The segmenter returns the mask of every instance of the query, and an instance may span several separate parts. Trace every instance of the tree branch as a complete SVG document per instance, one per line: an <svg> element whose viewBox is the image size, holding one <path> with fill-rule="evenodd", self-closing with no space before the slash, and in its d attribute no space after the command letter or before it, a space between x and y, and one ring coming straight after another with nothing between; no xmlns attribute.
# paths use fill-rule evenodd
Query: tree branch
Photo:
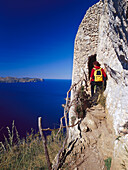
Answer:
<svg viewBox="0 0 128 170"><path fill-rule="evenodd" d="M40 116L38 119L38 125L40 134L42 138L44 147L45 155L48 167L49 170L51 170L51 164L48 151L46 141L44 134L42 130L41 121L42 118Z"/></svg>

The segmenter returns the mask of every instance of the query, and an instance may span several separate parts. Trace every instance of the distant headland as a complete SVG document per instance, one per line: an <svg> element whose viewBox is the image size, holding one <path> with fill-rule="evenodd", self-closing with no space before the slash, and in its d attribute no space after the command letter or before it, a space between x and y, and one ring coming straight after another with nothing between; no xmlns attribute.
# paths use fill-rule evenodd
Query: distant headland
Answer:
<svg viewBox="0 0 128 170"><path fill-rule="evenodd" d="M0 77L0 83L20 83L33 82L42 82L45 81L41 78L31 78L27 77L23 78L9 77Z"/></svg>

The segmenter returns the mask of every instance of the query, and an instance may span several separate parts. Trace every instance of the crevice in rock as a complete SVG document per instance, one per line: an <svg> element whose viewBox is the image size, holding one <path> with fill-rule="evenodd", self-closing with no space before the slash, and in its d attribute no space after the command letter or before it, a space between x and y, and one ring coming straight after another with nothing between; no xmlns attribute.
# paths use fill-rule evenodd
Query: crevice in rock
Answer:
<svg viewBox="0 0 128 170"><path fill-rule="evenodd" d="M126 19L128 19L128 8L127 6L126 15Z"/></svg>
<svg viewBox="0 0 128 170"><path fill-rule="evenodd" d="M81 133L80 124L79 122L78 127L79 132L80 130L80 139L82 137Z"/></svg>
<svg viewBox="0 0 128 170"><path fill-rule="evenodd" d="M88 77L90 78L92 67L93 69L93 62L96 61L96 53L95 55L89 56L88 63L88 72L89 70Z"/></svg>
<svg viewBox="0 0 128 170"><path fill-rule="evenodd" d="M78 139L78 138L74 140L70 142L70 143L67 148L67 150L66 148L62 154L60 162L60 167L59 165L58 170L62 167L68 155L70 155Z"/></svg>

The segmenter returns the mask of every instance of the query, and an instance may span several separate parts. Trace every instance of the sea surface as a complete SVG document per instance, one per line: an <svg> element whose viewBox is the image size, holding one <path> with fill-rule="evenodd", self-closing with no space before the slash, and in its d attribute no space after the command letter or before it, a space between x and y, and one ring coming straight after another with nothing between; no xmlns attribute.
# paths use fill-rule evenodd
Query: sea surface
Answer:
<svg viewBox="0 0 128 170"><path fill-rule="evenodd" d="M60 119L63 115L63 108L61 105L65 103L66 93L69 89L71 84L71 80L48 80L48 79L43 82L31 83L0 83L0 141L2 141L4 135L7 136L7 126L11 127L13 120L15 121L15 125L18 131L21 138L26 136L26 133L30 133L32 127L37 133L38 129L38 117L41 116L42 118L42 124L43 128L55 128L59 126L60 120Z"/></svg>

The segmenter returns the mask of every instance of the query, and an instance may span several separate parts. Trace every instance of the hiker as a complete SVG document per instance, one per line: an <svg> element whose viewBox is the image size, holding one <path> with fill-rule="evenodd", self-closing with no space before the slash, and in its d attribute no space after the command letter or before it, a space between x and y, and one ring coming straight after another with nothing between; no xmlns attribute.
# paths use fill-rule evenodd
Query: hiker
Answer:
<svg viewBox="0 0 128 170"><path fill-rule="evenodd" d="M91 91L91 95L93 98L94 94L94 88L96 85L96 93L97 93L101 90L103 89L103 83L105 79L106 81L106 74L103 68L101 68L99 62L98 61L94 61L93 64L94 68L92 69L90 77Z"/></svg>

